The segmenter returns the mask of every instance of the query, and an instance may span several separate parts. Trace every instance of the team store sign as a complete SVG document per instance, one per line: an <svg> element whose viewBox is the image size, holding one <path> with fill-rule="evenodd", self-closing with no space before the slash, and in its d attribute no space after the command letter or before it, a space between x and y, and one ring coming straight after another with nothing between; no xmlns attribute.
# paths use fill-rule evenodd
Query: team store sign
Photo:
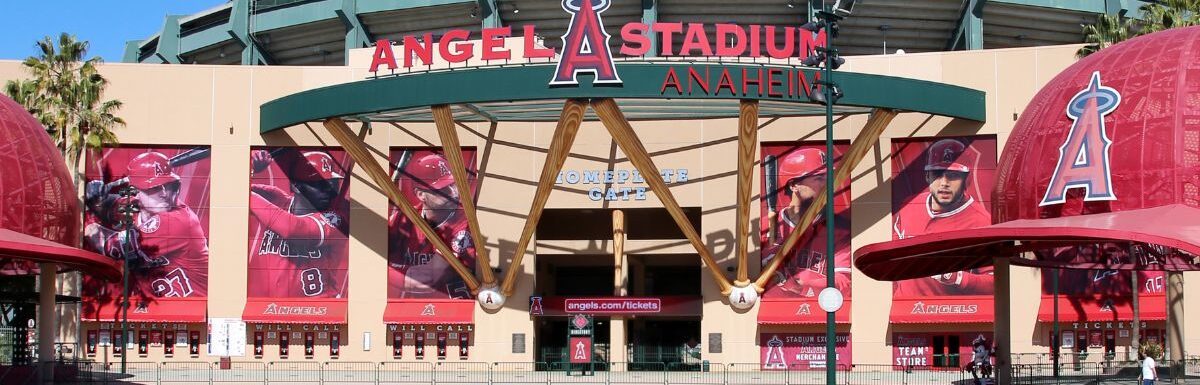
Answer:
<svg viewBox="0 0 1200 385"><path fill-rule="evenodd" d="M652 38L662 41L660 56L689 56L695 54L707 57L768 57L776 59L805 58L827 45L827 37L824 31L814 34L800 28L753 24L745 26L727 23L715 23L715 38L710 42L703 23L662 22L650 24L635 22L624 24L620 32L623 44L618 51L623 55L635 57L650 53ZM611 35L605 30L601 14L611 6L611 0L561 0L562 8L571 15L570 24L562 38L563 48L549 85L578 85L578 73L595 74L594 84L621 85L622 81L617 72L608 43ZM388 39L377 40L369 70L376 75L382 66L394 71L401 64L407 69L417 65L431 65L436 53L441 60L450 63L463 63L476 56L475 43L469 41L472 33L464 28L445 31L435 42L432 32L419 37L410 35L402 37L402 45L397 49ZM485 28L480 33L480 60L510 60L514 54L505 44L505 38L513 36L512 26ZM552 59L557 55L553 48L538 48L536 25L524 25L523 30L523 58L528 59ZM671 71L664 83L664 90L672 74L678 86L678 75ZM676 36L682 36L682 44L676 49L673 44ZM403 60L397 64L397 52ZM720 78L729 78L727 70ZM782 40L777 32L783 29Z"/></svg>

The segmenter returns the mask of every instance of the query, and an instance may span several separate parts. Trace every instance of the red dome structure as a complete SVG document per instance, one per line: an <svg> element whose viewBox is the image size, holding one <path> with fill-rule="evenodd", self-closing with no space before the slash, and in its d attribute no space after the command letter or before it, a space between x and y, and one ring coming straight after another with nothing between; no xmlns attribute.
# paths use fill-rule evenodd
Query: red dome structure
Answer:
<svg viewBox="0 0 1200 385"><path fill-rule="evenodd" d="M36 263L57 263L66 268L80 268L110 276L120 276L117 262L103 256L76 248L81 234L79 226L80 208L68 170L58 150L50 141L41 124L20 105L6 96L0 96L0 191L3 197L0 201L0 274L36 274Z"/></svg>
<svg viewBox="0 0 1200 385"><path fill-rule="evenodd" d="M1009 255L1015 265L1070 268L1146 270L1200 270L1200 191L1200 60L1200 26L1168 30L1123 42L1092 55L1065 69L1041 89L1018 120L1001 155L993 197L993 225L985 228L942 233L865 246L856 252L855 265L872 278L894 280L921 277L990 265L993 257ZM1060 260L1053 257L1054 248L1112 242L1127 246L1130 254L1120 257L1097 255L1090 259L1073 258Z"/></svg>

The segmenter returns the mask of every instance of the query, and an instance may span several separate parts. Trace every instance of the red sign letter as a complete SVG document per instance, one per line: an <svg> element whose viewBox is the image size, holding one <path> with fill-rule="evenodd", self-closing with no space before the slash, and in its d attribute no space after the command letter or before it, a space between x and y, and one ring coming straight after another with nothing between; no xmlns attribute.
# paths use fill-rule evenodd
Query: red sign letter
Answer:
<svg viewBox="0 0 1200 385"><path fill-rule="evenodd" d="M397 64L394 55L391 42L386 39L381 39L376 42L375 52L373 53L370 69L371 72L377 72L380 65L386 64L389 70L393 70L397 68Z"/></svg>

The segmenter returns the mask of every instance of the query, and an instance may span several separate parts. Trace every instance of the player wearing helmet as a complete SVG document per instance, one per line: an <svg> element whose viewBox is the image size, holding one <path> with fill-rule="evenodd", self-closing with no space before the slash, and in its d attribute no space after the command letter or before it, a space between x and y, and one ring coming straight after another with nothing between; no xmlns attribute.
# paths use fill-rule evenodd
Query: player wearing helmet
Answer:
<svg viewBox="0 0 1200 385"><path fill-rule="evenodd" d="M306 151L283 162L289 179L290 192L270 184L252 183L250 197L251 228L252 236L248 276L248 297L344 298L348 257L348 224L346 220L348 207L342 171L329 154L322 151ZM262 173L274 162L271 153L263 150L252 151L253 173Z"/></svg>
<svg viewBox="0 0 1200 385"><path fill-rule="evenodd" d="M990 215L982 203L967 193L970 183L972 156L966 145L955 139L941 139L927 149L927 162L924 168L925 180L929 189L913 198L922 204L906 204L896 213L893 225L894 236L898 239L953 230L976 228L990 225ZM981 269L976 271L963 271L896 282L894 288L896 296L914 297L922 296L990 294L992 289L992 277L990 269Z"/></svg>
<svg viewBox="0 0 1200 385"><path fill-rule="evenodd" d="M463 280L437 252L430 241L398 210L393 208L389 220L389 298L471 298L471 294ZM476 252L461 205L459 192L456 187L446 160L439 154L427 153L405 170L398 170L411 178L408 184L418 200L413 206L467 268L473 271Z"/></svg>
<svg viewBox="0 0 1200 385"><path fill-rule="evenodd" d="M106 227L104 222L121 219L116 217L106 218L90 218L85 228L85 239L91 247L113 258L130 260L132 292L141 297L206 297L208 250L202 224L192 209L179 200L181 181L164 154L149 150L134 157L127 165L126 176L128 183L138 191L132 202L111 193L103 193L103 181L90 181L87 187L89 204L114 206L133 203L141 207L133 220L134 231L122 231ZM109 207L102 211L112 214L116 212L116 207Z"/></svg>
<svg viewBox="0 0 1200 385"><path fill-rule="evenodd" d="M780 204L785 206L780 210L777 243L765 248L763 261L764 265L774 258L789 234L797 228L800 218L812 203L814 198L824 193L824 186L827 181L824 151L813 148L803 148L781 156L779 167ZM807 232L800 237L774 278L775 286L790 296L815 297L827 284L826 273L827 227L823 214L819 214ZM844 210L835 214L835 286L847 296L850 292L851 259L850 246L850 220Z"/></svg>

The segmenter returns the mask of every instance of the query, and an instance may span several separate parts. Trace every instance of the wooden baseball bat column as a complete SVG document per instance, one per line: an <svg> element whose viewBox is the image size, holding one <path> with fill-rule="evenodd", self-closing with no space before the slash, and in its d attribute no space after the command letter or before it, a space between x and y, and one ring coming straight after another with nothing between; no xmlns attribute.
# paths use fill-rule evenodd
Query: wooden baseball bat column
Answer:
<svg viewBox="0 0 1200 385"><path fill-rule="evenodd" d="M617 209L612 212L613 218L614 285L613 296L620 297L627 295L626 278L628 274L627 265L625 261L624 245L626 237L626 223L624 214L622 210ZM628 350L623 348L627 345L626 322L625 316L613 315L610 319L610 362L628 362ZM615 365L612 370L621 370L623 365Z"/></svg>
<svg viewBox="0 0 1200 385"><path fill-rule="evenodd" d="M491 268L485 241L481 233L478 222L474 195L468 177L452 113L448 105L435 105L431 107L433 117L438 130L443 150L450 167L450 171L454 179L455 186L459 193L459 199L462 205L476 252L478 268L481 272L482 278L481 288L476 295L478 301L484 309L495 310L503 306L505 297L498 293L495 276Z"/></svg>
<svg viewBox="0 0 1200 385"><path fill-rule="evenodd" d="M535 194L519 241L514 251L512 262L510 263L501 287L501 295L510 296L514 290L517 276L522 269L521 263L527 247L542 213L559 171L566 160L583 118L586 107L586 101L569 99L565 102L550 145Z"/></svg>
<svg viewBox="0 0 1200 385"><path fill-rule="evenodd" d="M827 179L826 183L835 183L834 186L841 186L850 176L852 171L866 155L870 148L874 146L883 132L897 114L895 110L881 109L874 109L865 125L835 168L833 181ZM825 194L818 194L800 218L797 228L790 233L776 255L762 271L755 283L756 289L761 293L765 288L772 276L795 246L801 235L808 231L811 227L815 218L824 208L827 198Z"/></svg>
<svg viewBox="0 0 1200 385"><path fill-rule="evenodd" d="M651 176L660 174L657 168L654 164L647 151L616 103L611 98L592 99L592 107L621 149L639 172L643 175ZM661 178L647 177L645 181L660 200L707 266L723 295L729 295L732 285L720 270L715 260L682 210L665 183Z"/></svg>
<svg viewBox="0 0 1200 385"><path fill-rule="evenodd" d="M1170 354L1166 359L1170 359L1174 382L1179 383L1179 374L1183 373L1184 368L1185 348L1184 344L1185 338L1184 334L1186 327L1184 309L1184 279L1183 272L1167 272L1166 277L1167 285L1166 289L1168 310L1166 345L1170 350Z"/></svg>
<svg viewBox="0 0 1200 385"><path fill-rule="evenodd" d="M730 306L743 311L752 308L758 299L758 291L749 279L748 262L748 253L750 234L750 219L753 172L758 140L757 139L759 104L756 100L741 100L739 108L739 115L736 201L735 248L737 264L736 278L733 288L727 294Z"/></svg>
<svg viewBox="0 0 1200 385"><path fill-rule="evenodd" d="M329 118L322 123L330 133L349 154L380 190L384 192L392 203L396 205L404 216L431 242L439 254L464 281L473 294L478 291L479 284L475 277L473 272L466 268L446 244L403 196L396 184L392 182L387 173L366 147L365 143L354 134L346 123L341 118Z"/></svg>

